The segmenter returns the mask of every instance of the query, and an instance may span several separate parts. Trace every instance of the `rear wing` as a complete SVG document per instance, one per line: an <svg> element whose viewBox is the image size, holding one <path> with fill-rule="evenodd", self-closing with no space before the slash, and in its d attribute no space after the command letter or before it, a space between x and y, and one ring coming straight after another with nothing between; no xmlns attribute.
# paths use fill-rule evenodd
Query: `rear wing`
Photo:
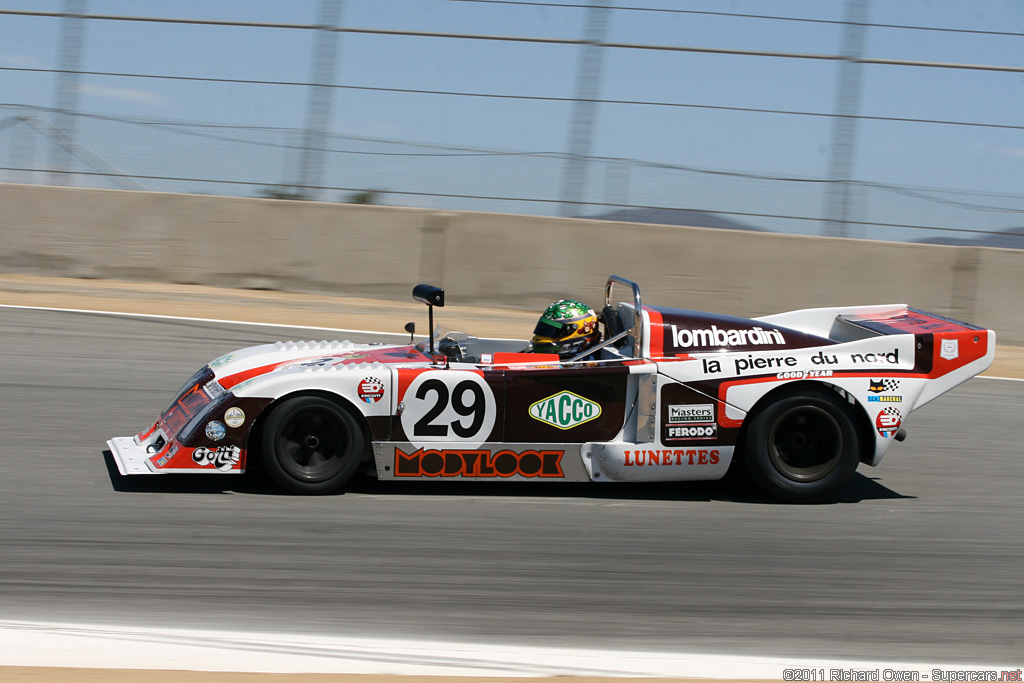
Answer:
<svg viewBox="0 0 1024 683"><path fill-rule="evenodd" d="M984 330L984 328L943 316L908 307L902 307L891 311L868 314L852 314L836 316L836 325L848 324L880 335L901 334L969 333Z"/></svg>

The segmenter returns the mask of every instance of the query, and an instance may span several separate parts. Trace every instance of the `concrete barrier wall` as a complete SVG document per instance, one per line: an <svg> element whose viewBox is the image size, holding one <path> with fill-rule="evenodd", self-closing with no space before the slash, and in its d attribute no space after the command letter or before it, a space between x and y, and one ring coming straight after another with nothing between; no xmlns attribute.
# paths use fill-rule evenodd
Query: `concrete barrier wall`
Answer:
<svg viewBox="0 0 1024 683"><path fill-rule="evenodd" d="M1024 323L1018 298L1024 290L1024 251L922 245L526 216L53 187L0 185L0 271L46 275L137 280L376 297L406 300L413 285L425 281L445 287L450 305L481 304L538 310L553 299L573 295L599 307L606 275L615 273L639 282L646 302L750 316L806 307L874 303L904 303L996 329L1002 342L1024 344Z"/></svg>

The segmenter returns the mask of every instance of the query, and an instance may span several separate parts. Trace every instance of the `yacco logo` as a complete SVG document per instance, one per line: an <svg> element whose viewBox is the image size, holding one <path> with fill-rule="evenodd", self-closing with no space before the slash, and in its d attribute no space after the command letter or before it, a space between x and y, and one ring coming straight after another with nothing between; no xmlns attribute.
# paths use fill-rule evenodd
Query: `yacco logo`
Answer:
<svg viewBox="0 0 1024 683"><path fill-rule="evenodd" d="M601 415L601 408L599 404L568 391L564 391L532 404L529 408L529 413L532 418L563 430L567 430L595 419Z"/></svg>
<svg viewBox="0 0 1024 683"><path fill-rule="evenodd" d="M674 346L679 348L698 347L715 347L757 345L784 345L786 342L780 330L766 330L762 328L722 330L713 325L710 329L678 329L674 323L671 327L671 334Z"/></svg>
<svg viewBox="0 0 1024 683"><path fill-rule="evenodd" d="M521 452L502 450L495 452L488 450L425 450L421 448L410 454L395 448L395 477L476 477L487 478L500 477L505 478L517 475L528 478L564 478L560 464L564 450L525 450Z"/></svg>

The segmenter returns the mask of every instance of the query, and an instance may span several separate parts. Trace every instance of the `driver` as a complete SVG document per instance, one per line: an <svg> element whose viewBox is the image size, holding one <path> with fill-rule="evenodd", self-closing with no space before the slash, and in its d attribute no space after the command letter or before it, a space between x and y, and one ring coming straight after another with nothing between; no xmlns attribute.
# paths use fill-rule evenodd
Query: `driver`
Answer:
<svg viewBox="0 0 1024 683"><path fill-rule="evenodd" d="M594 310L577 300L560 300L549 305L542 314L534 330L531 350L535 353L557 353L562 360L569 359L601 343L601 333L598 323L598 317Z"/></svg>

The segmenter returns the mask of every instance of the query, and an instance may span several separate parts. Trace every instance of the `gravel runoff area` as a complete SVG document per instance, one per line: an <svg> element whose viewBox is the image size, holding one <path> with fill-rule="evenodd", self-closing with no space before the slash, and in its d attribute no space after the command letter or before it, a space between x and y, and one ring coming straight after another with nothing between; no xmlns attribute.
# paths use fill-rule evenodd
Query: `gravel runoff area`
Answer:
<svg viewBox="0 0 1024 683"><path fill-rule="evenodd" d="M0 274L0 304L172 316L344 329L365 330L402 334L406 322L415 321L420 335L427 332L425 305L412 301L397 301L256 290L239 290L190 285L45 277L17 274ZM479 337L528 338L540 312L490 307L464 306L450 300L444 309L435 311L435 322ZM983 375L1024 379L1024 347L1002 345L998 347L994 365ZM344 336L323 331L310 333L310 337Z"/></svg>
<svg viewBox="0 0 1024 683"><path fill-rule="evenodd" d="M223 289L202 286L47 277L16 274L0 274L0 304L6 305L158 315L346 329L370 330L402 334L405 322L416 321L421 332L427 331L422 303L279 292ZM395 683L398 677L355 674L265 674L146 670L114 670L43 667L0 667L0 676L4 681L42 683L89 682L130 683L141 681L156 683L223 683L242 682L270 683L297 682ZM527 338L539 312L462 306L451 304L435 314L435 322L479 336ZM1024 347L999 346L995 363L985 375L1024 379ZM401 683L465 683L467 677L401 676ZM606 679L559 676L559 683L598 683ZM478 683L507 682L512 679L472 677ZM639 683L652 679L622 679L620 683ZM557 679L531 678L539 683ZM317 337L337 335L312 334Z"/></svg>

